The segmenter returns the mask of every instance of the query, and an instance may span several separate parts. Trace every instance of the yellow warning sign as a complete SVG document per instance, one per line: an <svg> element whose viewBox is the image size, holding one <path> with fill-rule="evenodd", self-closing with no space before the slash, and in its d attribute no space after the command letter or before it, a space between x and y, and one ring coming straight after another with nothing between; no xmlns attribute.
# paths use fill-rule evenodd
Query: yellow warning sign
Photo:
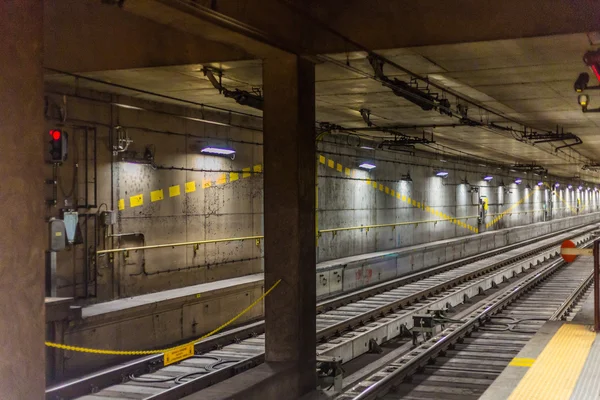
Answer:
<svg viewBox="0 0 600 400"><path fill-rule="evenodd" d="M130 207L135 207L143 205L143 194L138 194L140 195L132 196L130 198Z"/></svg>
<svg viewBox="0 0 600 400"><path fill-rule="evenodd" d="M171 350L164 353L164 358L163 362L165 366L177 362L181 361L194 355L194 346L193 342L188 344L184 345Z"/></svg>
<svg viewBox="0 0 600 400"><path fill-rule="evenodd" d="M164 197L162 188L158 190L154 191L151 192L151 202L155 202L158 201L163 200Z"/></svg>
<svg viewBox="0 0 600 400"><path fill-rule="evenodd" d="M179 185L169 186L169 196L172 197L179 196L181 192L180 191L180 187Z"/></svg>

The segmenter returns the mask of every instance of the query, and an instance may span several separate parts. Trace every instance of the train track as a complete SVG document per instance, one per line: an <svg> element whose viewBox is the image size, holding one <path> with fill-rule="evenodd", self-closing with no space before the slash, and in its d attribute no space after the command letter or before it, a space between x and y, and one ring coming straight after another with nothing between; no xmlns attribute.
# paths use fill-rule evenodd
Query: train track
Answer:
<svg viewBox="0 0 600 400"><path fill-rule="evenodd" d="M483 393L547 320L572 319L578 306L591 290L593 268L576 266L557 260L539 268L467 311L462 324L455 324L415 349L361 380L344 393L336 397L336 400L404 399L409 400L466 400L479 398Z"/></svg>
<svg viewBox="0 0 600 400"><path fill-rule="evenodd" d="M559 245L564 239L576 237L579 242L587 240L595 225L549 235L544 239L536 238L527 242L484 253L420 273L397 279L319 303L317 321L317 339L320 343L317 349L318 355L336 355L347 361L359 356L369 350L369 342L373 340L378 343L394 338L412 327L412 316L427 309L451 308L517 274L557 255L559 250ZM47 399L65 399L80 398L85 400L116 399L176 399L214 384L252 367L264 361L264 338L262 321L222 334L196 345L196 356L178 364L164 367L161 356L150 356L49 388L46 392Z"/></svg>

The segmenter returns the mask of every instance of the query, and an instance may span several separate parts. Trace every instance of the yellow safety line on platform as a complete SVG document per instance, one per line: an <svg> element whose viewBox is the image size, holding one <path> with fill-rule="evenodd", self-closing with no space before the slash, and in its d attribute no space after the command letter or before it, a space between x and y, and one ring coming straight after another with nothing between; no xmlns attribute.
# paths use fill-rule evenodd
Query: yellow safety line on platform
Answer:
<svg viewBox="0 0 600 400"><path fill-rule="evenodd" d="M532 366L527 372L509 398L509 400L545 400L560 399L568 400L572 393L596 335L587 326L575 324L564 324L555 334Z"/></svg>
<svg viewBox="0 0 600 400"><path fill-rule="evenodd" d="M513 358L513 359L509 364L509 366L526 367L530 367L534 364L535 360L536 359L528 358Z"/></svg>
<svg viewBox="0 0 600 400"><path fill-rule="evenodd" d="M277 287L281 280L279 279L261 296L234 317L217 328L210 332L199 338L181 345L170 347L170 348L154 350L133 350L129 351L121 350L111 350L88 348L68 345L45 341L46 346L70 351L110 355L142 355L159 354L174 350L194 343L207 338L217 333L234 322L250 310L260 302Z"/></svg>

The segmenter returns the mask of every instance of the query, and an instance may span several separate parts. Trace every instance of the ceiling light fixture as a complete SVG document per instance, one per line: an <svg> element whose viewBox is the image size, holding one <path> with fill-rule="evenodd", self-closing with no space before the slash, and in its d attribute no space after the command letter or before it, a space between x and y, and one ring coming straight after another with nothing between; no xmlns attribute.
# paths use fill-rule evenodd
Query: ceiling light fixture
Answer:
<svg viewBox="0 0 600 400"><path fill-rule="evenodd" d="M361 149L370 150L376 150L372 147L368 146L360 146Z"/></svg>
<svg viewBox="0 0 600 400"><path fill-rule="evenodd" d="M366 162L359 164L359 168L367 170L370 170L375 168L377 167L373 164Z"/></svg>

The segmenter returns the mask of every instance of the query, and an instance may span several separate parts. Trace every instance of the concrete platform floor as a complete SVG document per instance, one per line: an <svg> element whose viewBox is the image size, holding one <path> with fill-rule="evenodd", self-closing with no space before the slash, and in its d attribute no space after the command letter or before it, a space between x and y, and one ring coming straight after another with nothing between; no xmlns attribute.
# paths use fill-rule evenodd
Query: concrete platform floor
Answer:
<svg viewBox="0 0 600 400"><path fill-rule="evenodd" d="M600 398L600 347L600 338L592 331L593 321L593 297L591 293L583 304L582 308L571 322L557 321L548 321L518 354L482 396L480 400L579 400Z"/></svg>

